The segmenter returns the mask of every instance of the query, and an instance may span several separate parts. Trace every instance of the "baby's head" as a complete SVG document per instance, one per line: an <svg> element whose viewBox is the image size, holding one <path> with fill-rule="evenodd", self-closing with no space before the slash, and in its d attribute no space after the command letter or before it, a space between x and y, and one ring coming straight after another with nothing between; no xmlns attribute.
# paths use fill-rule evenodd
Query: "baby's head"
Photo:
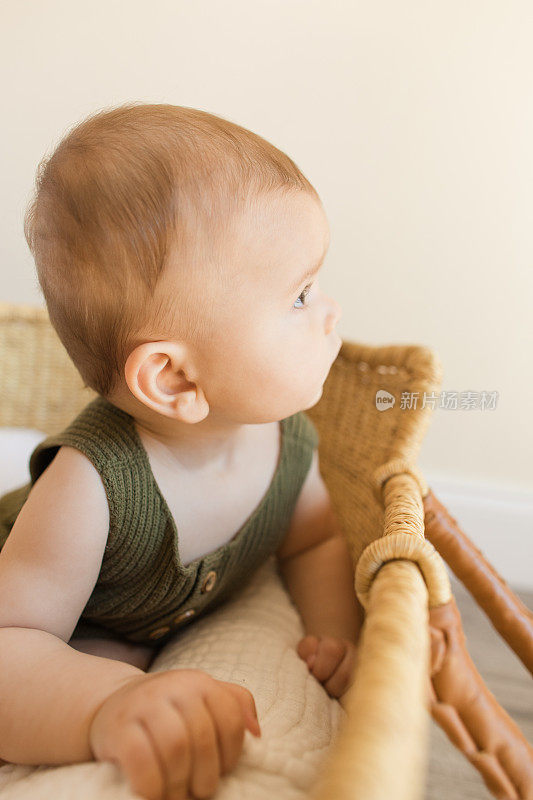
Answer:
<svg viewBox="0 0 533 800"><path fill-rule="evenodd" d="M172 105L134 103L96 113L75 126L39 165L35 196L26 213L24 229L53 326L86 385L133 415L146 411L190 423L209 418L230 423L259 423L277 420L314 405L341 343L334 329L341 312L337 303L322 293L311 273L319 267L329 243L329 227L319 196L293 161L265 139L227 120L200 110Z"/></svg>

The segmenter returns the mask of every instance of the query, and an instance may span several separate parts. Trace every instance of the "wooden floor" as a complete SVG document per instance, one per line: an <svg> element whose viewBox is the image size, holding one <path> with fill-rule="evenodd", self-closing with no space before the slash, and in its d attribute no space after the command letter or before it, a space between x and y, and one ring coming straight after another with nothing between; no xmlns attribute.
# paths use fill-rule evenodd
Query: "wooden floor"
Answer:
<svg viewBox="0 0 533 800"><path fill-rule="evenodd" d="M451 581L453 593L462 618L467 646L471 657L489 689L501 705L519 726L529 742L533 745L533 678L506 643L494 629L486 616L460 582L452 576ZM438 724L431 717L430 726L429 755L425 800L493 800L480 775L465 757L454 747ZM533 592L514 591L525 605L533 610Z"/></svg>

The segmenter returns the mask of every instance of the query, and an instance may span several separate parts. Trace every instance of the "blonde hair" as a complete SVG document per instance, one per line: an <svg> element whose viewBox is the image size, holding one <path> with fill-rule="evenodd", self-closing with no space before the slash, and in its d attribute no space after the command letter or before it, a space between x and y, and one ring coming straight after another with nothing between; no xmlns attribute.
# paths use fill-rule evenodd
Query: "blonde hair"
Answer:
<svg viewBox="0 0 533 800"><path fill-rule="evenodd" d="M43 157L37 169L34 194L24 217L24 234L35 261L39 283L44 296L50 320L86 386L107 397L114 391L130 351L148 338L141 333L155 324L163 336L167 330L189 338L200 335L193 311L186 306L186 284L156 301L156 290L171 255L179 264L189 266L195 258L208 258L207 250L227 228L229 218L253 199L277 191L291 192L306 191L318 199L316 191L291 158L260 136L221 117L197 109L167 104L141 104L134 102L97 112L71 128L50 156Z"/></svg>

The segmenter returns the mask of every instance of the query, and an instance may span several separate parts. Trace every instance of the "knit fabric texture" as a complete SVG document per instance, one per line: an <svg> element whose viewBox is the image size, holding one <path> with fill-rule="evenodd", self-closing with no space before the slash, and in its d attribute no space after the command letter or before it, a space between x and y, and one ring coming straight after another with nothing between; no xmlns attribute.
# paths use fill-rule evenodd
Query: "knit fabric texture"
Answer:
<svg viewBox="0 0 533 800"><path fill-rule="evenodd" d="M281 449L277 467L268 489L258 506L230 540L218 548L184 565L180 559L176 524L154 477L146 451L135 427L133 417L99 396L87 404L64 430L47 437L34 448L29 460L30 482L0 497L0 550L3 545L33 485L63 445L75 447L85 454L99 472L108 500L110 521L108 537L97 581L71 637L101 636L145 644L163 644L181 627L221 604L230 594L244 585L260 565L277 550L286 535L297 499L310 467L312 456L319 440L315 426L305 412L299 412L280 421Z"/></svg>

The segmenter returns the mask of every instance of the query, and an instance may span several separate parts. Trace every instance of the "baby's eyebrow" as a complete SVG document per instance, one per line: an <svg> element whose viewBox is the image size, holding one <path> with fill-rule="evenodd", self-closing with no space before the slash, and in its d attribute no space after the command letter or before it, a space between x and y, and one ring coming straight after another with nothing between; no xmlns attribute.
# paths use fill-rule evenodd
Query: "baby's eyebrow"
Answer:
<svg viewBox="0 0 533 800"><path fill-rule="evenodd" d="M325 249L319 260L299 278L296 282L292 284L289 290L289 294L293 294L299 287L302 283L315 275L319 270L322 265L326 255L329 245Z"/></svg>

